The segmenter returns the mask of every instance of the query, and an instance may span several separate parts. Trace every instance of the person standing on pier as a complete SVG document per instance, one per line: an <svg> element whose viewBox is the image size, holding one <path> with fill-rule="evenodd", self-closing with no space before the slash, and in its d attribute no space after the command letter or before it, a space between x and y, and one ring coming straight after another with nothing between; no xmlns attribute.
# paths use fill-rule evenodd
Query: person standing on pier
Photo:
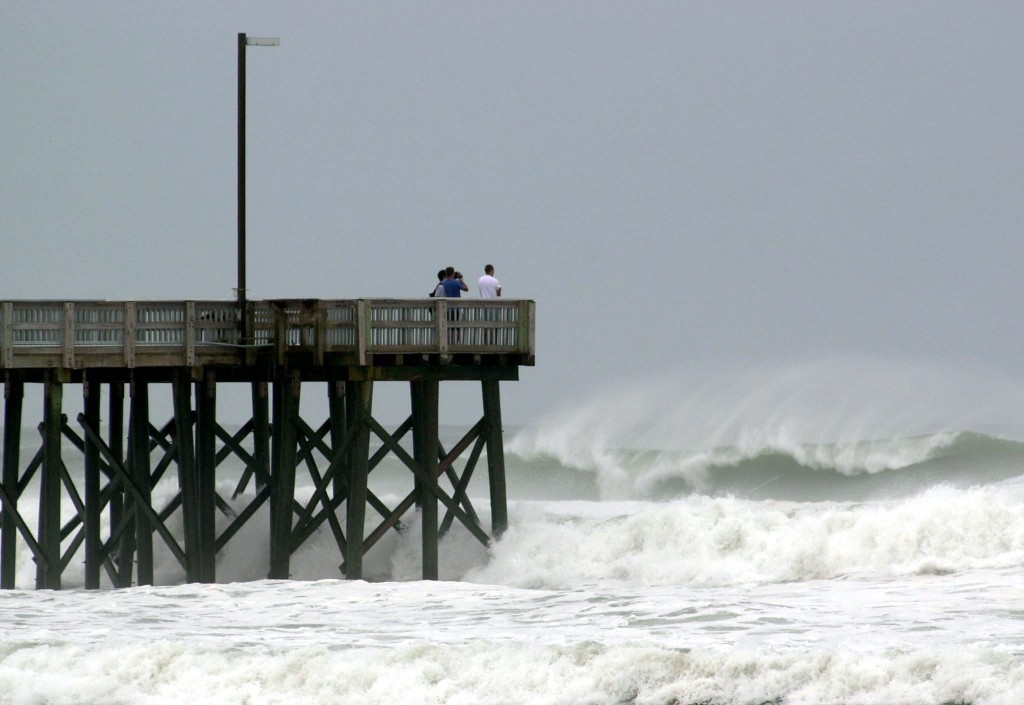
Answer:
<svg viewBox="0 0 1024 705"><path fill-rule="evenodd" d="M481 298L490 299L501 297L502 291L500 281L494 277L494 268L492 264L487 264L484 270L485 274L478 279L478 285Z"/></svg>
<svg viewBox="0 0 1024 705"><path fill-rule="evenodd" d="M437 272L438 282L433 291L429 295L430 297L439 298L445 298L444 282L446 277L446 269L442 269Z"/></svg>
<svg viewBox="0 0 1024 705"><path fill-rule="evenodd" d="M463 280L462 274L450 266L445 269L446 277L443 283L444 287L444 294L446 298L461 298L461 291L468 291L468 287ZM462 339L462 328L455 323L462 319L462 310L457 306L449 305L447 316L449 323L449 343L459 343Z"/></svg>
<svg viewBox="0 0 1024 705"><path fill-rule="evenodd" d="M450 266L445 269L446 275L446 279L443 281L445 297L452 298L461 298L461 291L468 291L468 287L465 283L461 272L457 272L453 267Z"/></svg>

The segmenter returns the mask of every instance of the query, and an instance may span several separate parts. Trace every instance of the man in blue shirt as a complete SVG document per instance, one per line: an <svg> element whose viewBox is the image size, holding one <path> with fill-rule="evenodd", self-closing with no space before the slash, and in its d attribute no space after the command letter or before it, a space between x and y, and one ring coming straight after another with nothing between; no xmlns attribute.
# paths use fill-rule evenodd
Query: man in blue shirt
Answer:
<svg viewBox="0 0 1024 705"><path fill-rule="evenodd" d="M463 275L455 270L454 267L448 266L445 271L446 277L443 283L444 289L445 297L450 298L461 298L461 291L468 291L468 287L463 280Z"/></svg>

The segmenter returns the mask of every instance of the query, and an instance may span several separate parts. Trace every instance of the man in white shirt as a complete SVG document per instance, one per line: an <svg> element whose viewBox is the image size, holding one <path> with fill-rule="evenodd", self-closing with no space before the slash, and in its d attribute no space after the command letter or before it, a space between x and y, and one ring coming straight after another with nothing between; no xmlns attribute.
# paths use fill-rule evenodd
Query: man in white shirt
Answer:
<svg viewBox="0 0 1024 705"><path fill-rule="evenodd" d="M501 285L498 279L493 276L494 272L494 266L488 263L485 267L485 274L477 280L481 298L491 299L500 297L502 292Z"/></svg>

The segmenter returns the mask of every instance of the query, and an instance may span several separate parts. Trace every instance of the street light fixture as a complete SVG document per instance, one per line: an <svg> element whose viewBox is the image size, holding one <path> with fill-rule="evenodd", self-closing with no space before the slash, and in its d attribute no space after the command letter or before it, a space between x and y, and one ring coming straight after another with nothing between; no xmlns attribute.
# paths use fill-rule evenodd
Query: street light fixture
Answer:
<svg viewBox="0 0 1024 705"><path fill-rule="evenodd" d="M241 338L240 342L244 344L249 338L248 322L246 312L246 262L245 258L246 242L245 199L245 170L246 78L246 46L278 46L280 42L279 38L247 37L246 33L238 33L238 40L238 208L238 236L237 293Z"/></svg>

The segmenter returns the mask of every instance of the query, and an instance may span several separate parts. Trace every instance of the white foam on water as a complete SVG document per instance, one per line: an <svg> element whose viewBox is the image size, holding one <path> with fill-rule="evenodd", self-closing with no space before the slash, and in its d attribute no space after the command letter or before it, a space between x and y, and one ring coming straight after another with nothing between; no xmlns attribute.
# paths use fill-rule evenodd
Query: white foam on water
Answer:
<svg viewBox="0 0 1024 705"><path fill-rule="evenodd" d="M1024 563L1024 506L1019 496L996 488L953 489L938 487L906 500L858 504L764 502L696 496L666 504L626 505L643 509L617 512L617 503L593 503L600 518L551 512L515 523L494 548L489 564L467 574L466 579L526 587L569 587L611 580L626 585L729 585L752 581L779 582L825 579L854 574L912 575L923 572L953 572L982 568L1018 566Z"/></svg>
<svg viewBox="0 0 1024 705"><path fill-rule="evenodd" d="M383 704L496 704L629 703L648 704L709 702L741 705L779 700L787 705L874 705L878 703L972 703L976 705L1017 705L1024 700L1024 669L1013 655L989 649L874 655L821 652L784 653L704 650L682 651L640 645L607 647L593 642L564 646L533 646L487 642L440 646L428 643L391 648L334 650L316 646L284 651L234 651L179 642L154 641L150 644L102 648L32 646L5 651L0 659L0 702L58 705L97 703L144 705L162 703L275 705L295 702Z"/></svg>

